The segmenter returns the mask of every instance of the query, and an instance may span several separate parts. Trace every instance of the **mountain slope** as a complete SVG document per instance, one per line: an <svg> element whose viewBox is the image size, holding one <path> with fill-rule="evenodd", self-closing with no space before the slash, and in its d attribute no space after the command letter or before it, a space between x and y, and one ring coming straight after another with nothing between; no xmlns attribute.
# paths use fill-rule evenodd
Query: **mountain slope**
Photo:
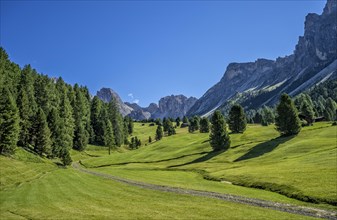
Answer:
<svg viewBox="0 0 337 220"><path fill-rule="evenodd" d="M306 16L304 36L300 37L293 54L285 57L274 60L259 59L255 62L243 63L233 63L229 64L221 80L206 92L187 113L189 115L203 115L211 112L219 107L226 108L226 101L233 100L242 104L247 108L255 108L264 105L273 105L277 101L280 94L284 92L295 95L323 80L326 80L337 75L337 54L336 50L337 46L337 21L337 1L333 0L328 0L322 15L311 13Z"/></svg>

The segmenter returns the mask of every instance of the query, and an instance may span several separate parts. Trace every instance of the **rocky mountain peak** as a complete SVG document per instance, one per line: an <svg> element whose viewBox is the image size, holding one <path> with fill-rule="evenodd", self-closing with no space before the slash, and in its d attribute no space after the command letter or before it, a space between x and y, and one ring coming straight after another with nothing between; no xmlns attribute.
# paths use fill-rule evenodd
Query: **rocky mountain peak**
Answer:
<svg viewBox="0 0 337 220"><path fill-rule="evenodd" d="M332 13L336 13L337 9L337 1L335 0L328 0L326 5L323 11L323 15L331 14Z"/></svg>

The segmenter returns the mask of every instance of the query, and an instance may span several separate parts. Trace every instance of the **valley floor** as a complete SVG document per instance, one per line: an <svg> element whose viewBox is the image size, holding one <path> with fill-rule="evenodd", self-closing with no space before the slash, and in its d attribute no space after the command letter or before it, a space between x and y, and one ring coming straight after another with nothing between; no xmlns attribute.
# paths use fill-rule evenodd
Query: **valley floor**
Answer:
<svg viewBox="0 0 337 220"><path fill-rule="evenodd" d="M108 156L106 148L91 146L84 152L72 151L73 166L66 169L58 167L49 160L40 158L21 149L17 149L16 154L11 158L0 156L1 167L0 192L0 219L7 219L169 219L303 219L320 218L337 219L336 205L337 197L337 149L336 142L337 128L328 123L317 123L313 126L304 128L298 136L290 138L279 138L272 126L266 127L251 124L244 134L231 134L232 146L227 152L212 152L208 142L208 134L189 134L186 129L176 129L178 134L153 143L147 143L149 135L154 135L156 128L136 123L134 135L138 136L146 145L136 150L130 151L119 149Z"/></svg>

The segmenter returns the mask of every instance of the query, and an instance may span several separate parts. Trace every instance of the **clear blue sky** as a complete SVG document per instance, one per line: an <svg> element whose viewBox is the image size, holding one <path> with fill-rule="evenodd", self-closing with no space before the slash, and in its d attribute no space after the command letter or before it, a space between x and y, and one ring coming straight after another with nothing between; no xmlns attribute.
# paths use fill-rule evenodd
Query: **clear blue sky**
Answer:
<svg viewBox="0 0 337 220"><path fill-rule="evenodd" d="M20 65L30 64L39 72L53 76L62 76L67 83L77 83L88 86L93 95L102 87L109 87L118 92L124 101L134 101L138 98L140 106L146 106L151 102L156 102L163 96L174 94L182 94L199 98L222 77L229 62L243 62L254 61L258 58L266 58L273 59L293 53L299 35L303 35L305 15L310 12L321 13L326 1L315 0L299 1L147 1L1 1L1 36L0 41L12 60ZM133 93L133 98L127 95Z"/></svg>

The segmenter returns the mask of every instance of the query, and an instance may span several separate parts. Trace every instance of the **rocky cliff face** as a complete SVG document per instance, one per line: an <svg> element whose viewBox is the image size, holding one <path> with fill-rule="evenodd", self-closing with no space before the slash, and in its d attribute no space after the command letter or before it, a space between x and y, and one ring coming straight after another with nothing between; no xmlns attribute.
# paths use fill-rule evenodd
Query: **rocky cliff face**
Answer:
<svg viewBox="0 0 337 220"><path fill-rule="evenodd" d="M315 84L336 76L337 62L337 21L337 0L328 0L321 16L313 13L307 15L305 21L305 27L304 36L299 37L299 40L292 55L274 60L259 59L255 62L243 63L233 63L229 64L221 80L204 94L187 113L189 115L205 115L209 114L214 110L220 107L225 108L227 103L231 100L242 104L247 108L255 108L264 105L272 105L276 103L280 94L284 92L295 95L310 87Z"/></svg>
<svg viewBox="0 0 337 220"><path fill-rule="evenodd" d="M133 110L132 108L125 104L123 102L119 95L116 92L109 88L103 88L99 91L98 91L96 95L103 101L108 103L109 102L110 102L113 97L117 102L117 104L122 115L125 116L130 114Z"/></svg>
<svg viewBox="0 0 337 220"><path fill-rule="evenodd" d="M154 119L159 118L169 117L174 118L179 117L183 117L187 112L195 103L197 99L193 97L188 98L183 95L173 95L164 97L159 100L159 105L152 103L146 108L141 107L135 103L130 103L126 102L124 103L117 93L111 89L107 88L103 88L97 92L97 96L104 102L110 102L113 97L116 100L120 111L123 116L129 116L136 120L142 120L152 118Z"/></svg>

